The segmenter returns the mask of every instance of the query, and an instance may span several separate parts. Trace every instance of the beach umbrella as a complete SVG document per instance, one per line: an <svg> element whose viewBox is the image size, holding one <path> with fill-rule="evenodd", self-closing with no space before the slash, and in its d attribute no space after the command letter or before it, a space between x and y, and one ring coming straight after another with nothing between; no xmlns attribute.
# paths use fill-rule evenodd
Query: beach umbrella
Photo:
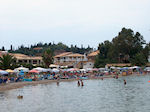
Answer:
<svg viewBox="0 0 150 112"><path fill-rule="evenodd" d="M51 72L59 73L57 72L61 71L55 68L51 70L53 71Z"/></svg>
<svg viewBox="0 0 150 112"><path fill-rule="evenodd" d="M0 75L8 75L8 72L4 71L0 71Z"/></svg>
<svg viewBox="0 0 150 112"><path fill-rule="evenodd" d="M38 71L33 69L34 70L30 70L29 73L37 73L37 74L41 72Z"/></svg>
<svg viewBox="0 0 150 112"><path fill-rule="evenodd" d="M29 70L29 68L21 67L14 69L15 72L18 72L22 70L24 72L28 72Z"/></svg>
<svg viewBox="0 0 150 112"><path fill-rule="evenodd" d="M150 71L150 67L146 67L144 70L149 72Z"/></svg>
<svg viewBox="0 0 150 112"><path fill-rule="evenodd" d="M48 67L53 68L59 68L59 65L52 64Z"/></svg>
<svg viewBox="0 0 150 112"><path fill-rule="evenodd" d="M32 70L36 70L40 72L47 72L47 69L39 67L35 68Z"/></svg>
<svg viewBox="0 0 150 112"><path fill-rule="evenodd" d="M6 72L10 73L14 73L14 71L10 69L7 69Z"/></svg>
<svg viewBox="0 0 150 112"><path fill-rule="evenodd" d="M79 71L79 69L77 68L72 68L68 69L68 71Z"/></svg>

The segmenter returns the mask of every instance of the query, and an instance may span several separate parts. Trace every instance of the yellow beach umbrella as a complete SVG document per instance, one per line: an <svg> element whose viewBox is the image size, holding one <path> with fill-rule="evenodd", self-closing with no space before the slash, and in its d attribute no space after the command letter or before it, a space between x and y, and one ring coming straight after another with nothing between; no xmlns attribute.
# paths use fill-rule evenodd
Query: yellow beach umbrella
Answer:
<svg viewBox="0 0 150 112"><path fill-rule="evenodd" d="M14 71L10 69L7 69L6 72L13 73Z"/></svg>

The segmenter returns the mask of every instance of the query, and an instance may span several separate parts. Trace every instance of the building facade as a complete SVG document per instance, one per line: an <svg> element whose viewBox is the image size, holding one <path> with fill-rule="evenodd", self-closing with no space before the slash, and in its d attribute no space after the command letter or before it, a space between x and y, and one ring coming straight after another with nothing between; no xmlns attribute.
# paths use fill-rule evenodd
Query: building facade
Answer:
<svg viewBox="0 0 150 112"><path fill-rule="evenodd" d="M95 51L93 52L92 52L87 55L77 54L79 53L66 52L55 56L54 58L54 62L56 65L65 66L71 66L75 68L93 68L94 66L95 61L95 57L98 55L99 51Z"/></svg>
<svg viewBox="0 0 150 112"><path fill-rule="evenodd" d="M12 55L15 59L16 57L16 63L25 64L31 64L37 66L38 65L42 65L43 64L42 57L38 56L30 56L22 54L16 53L10 53L10 55Z"/></svg>

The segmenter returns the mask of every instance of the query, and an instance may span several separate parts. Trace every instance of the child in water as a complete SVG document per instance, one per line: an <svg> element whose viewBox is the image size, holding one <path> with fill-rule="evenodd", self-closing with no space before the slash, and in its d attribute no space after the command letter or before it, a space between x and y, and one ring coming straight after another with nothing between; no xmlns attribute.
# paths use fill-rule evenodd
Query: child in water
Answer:
<svg viewBox="0 0 150 112"><path fill-rule="evenodd" d="M126 80L124 80L124 85L126 85Z"/></svg>

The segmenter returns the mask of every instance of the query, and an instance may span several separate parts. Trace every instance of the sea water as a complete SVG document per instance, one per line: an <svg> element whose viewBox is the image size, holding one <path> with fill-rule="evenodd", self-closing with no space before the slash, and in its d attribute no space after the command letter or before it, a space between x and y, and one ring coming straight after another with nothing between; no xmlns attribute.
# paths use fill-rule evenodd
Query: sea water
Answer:
<svg viewBox="0 0 150 112"><path fill-rule="evenodd" d="M77 81L67 82L60 82L59 87L56 83L46 84L40 84L36 86L26 86L22 88L7 91L3 92L0 92L0 112L150 112L150 83L148 82L150 79L150 75L145 75L147 76L132 76L122 77L118 79L109 78L102 80L84 80L84 86L82 87L78 87L77 85ZM19 95L23 95L23 99L17 99L18 94ZM127 85L124 85L123 79L127 80Z"/></svg>

